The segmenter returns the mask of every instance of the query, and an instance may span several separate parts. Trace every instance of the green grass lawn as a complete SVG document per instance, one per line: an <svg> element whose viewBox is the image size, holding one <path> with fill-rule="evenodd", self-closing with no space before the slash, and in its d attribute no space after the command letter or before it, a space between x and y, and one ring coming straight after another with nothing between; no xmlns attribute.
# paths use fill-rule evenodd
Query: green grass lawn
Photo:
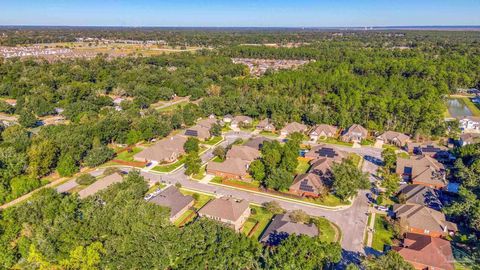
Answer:
<svg viewBox="0 0 480 270"><path fill-rule="evenodd" d="M192 175L192 178L196 180L202 180L206 175L206 166L202 166L200 169L199 173Z"/></svg>
<svg viewBox="0 0 480 270"><path fill-rule="evenodd" d="M250 232L253 227L258 223L258 225L256 231L252 234L251 238L254 239L258 239L269 223L273 216L273 214L267 211L264 207L254 206L250 205L251 209L254 209L255 214L252 213L244 225L242 229L242 231L246 236Z"/></svg>
<svg viewBox="0 0 480 270"><path fill-rule="evenodd" d="M215 136L217 137L213 137L208 140L209 141L201 142L204 144L210 145L214 145L218 143L223 140L223 137L221 136Z"/></svg>
<svg viewBox="0 0 480 270"><path fill-rule="evenodd" d="M317 204L328 206L332 206L330 207L345 205L349 203L347 202L345 202L333 194L330 194L329 192L329 194L321 198L313 199L307 199L309 198L303 199Z"/></svg>
<svg viewBox="0 0 480 270"><path fill-rule="evenodd" d="M161 165L155 166L152 170L160 172L170 172L183 165L185 161L186 156L182 156L177 162L171 164L165 165Z"/></svg>
<svg viewBox="0 0 480 270"><path fill-rule="evenodd" d="M174 225L178 227L185 219L193 213L195 213L195 211L194 211L190 209L188 210L178 218L174 221ZM196 215L191 215L193 216L189 219L191 219L195 218Z"/></svg>
<svg viewBox="0 0 480 270"><path fill-rule="evenodd" d="M186 105L186 104L190 102L188 101L184 101L174 104L173 105L158 109L157 110L161 112L166 112L173 111L177 109L181 108Z"/></svg>
<svg viewBox="0 0 480 270"><path fill-rule="evenodd" d="M224 161L222 160L217 156L216 156L211 160L214 162L220 163Z"/></svg>
<svg viewBox="0 0 480 270"><path fill-rule="evenodd" d="M250 188L256 188L260 187L260 182L258 181L252 180L251 182L247 182L239 180L232 179L228 179L228 183L229 182L236 185L243 187ZM222 183L222 179L220 178L220 182L218 182L219 180L217 179L216 178L217 183Z"/></svg>
<svg viewBox="0 0 480 270"><path fill-rule="evenodd" d="M309 161L303 158L298 158L299 163L298 164L297 168L295 169L295 173L298 174L302 174L307 172L310 167Z"/></svg>
<svg viewBox="0 0 480 270"><path fill-rule="evenodd" d="M279 137L279 134L272 132L264 131L260 131L260 133L259 134L264 136L271 137Z"/></svg>
<svg viewBox="0 0 480 270"><path fill-rule="evenodd" d="M375 142L374 140L368 139L364 139L366 140L362 140L360 144L363 146L369 146L374 144Z"/></svg>
<svg viewBox="0 0 480 270"><path fill-rule="evenodd" d="M407 153L405 152L401 152L397 154L397 157L400 158L409 159L410 157L411 156Z"/></svg>
<svg viewBox="0 0 480 270"><path fill-rule="evenodd" d="M338 236L336 235L336 231L333 224L328 220L325 218L320 218L315 218L314 222L317 227L319 230L319 236L318 236L321 241L330 243L334 242L338 240Z"/></svg>
<svg viewBox="0 0 480 270"><path fill-rule="evenodd" d="M196 194L198 194L198 200L196 200L194 205L193 207L197 210L198 210L204 206L209 201L215 197L212 196L199 193L197 193ZM191 195L195 194L196 193L194 192L187 190L181 188L180 190L182 194L187 195Z"/></svg>
<svg viewBox="0 0 480 270"><path fill-rule="evenodd" d="M155 183L152 187L151 186L147 192L147 194L151 193L158 189L163 189L166 185L162 183L159 182Z"/></svg>
<svg viewBox="0 0 480 270"><path fill-rule="evenodd" d="M350 157L355 165L356 164L358 166L359 166L362 159L362 157L354 153L350 153L349 155L349 159Z"/></svg>
<svg viewBox="0 0 480 270"><path fill-rule="evenodd" d="M341 141L335 138L328 137L324 139L319 139L319 142L322 143L322 142L324 143L335 144L345 146L353 146L353 144L351 143Z"/></svg>
<svg viewBox="0 0 480 270"><path fill-rule="evenodd" d="M142 151L143 149L139 147L134 147L133 146L132 151L124 151L118 154L117 155L115 158L116 159L127 161L129 162L134 161L134 160L133 156L138 153Z"/></svg>
<svg viewBox="0 0 480 270"><path fill-rule="evenodd" d="M392 244L392 240L394 237L393 229L391 225L387 222L386 217L385 215L376 214L375 217L374 233L373 235L372 248L383 252L385 244L386 245L390 245Z"/></svg>
<svg viewBox="0 0 480 270"><path fill-rule="evenodd" d="M367 245L368 237L368 233L366 230L364 237L363 245L364 244L366 247ZM367 229L371 221L372 215L370 212L368 215L367 225Z"/></svg>
<svg viewBox="0 0 480 270"><path fill-rule="evenodd" d="M228 132L232 130L229 125L226 125L222 127L222 132L224 133Z"/></svg>
<svg viewBox="0 0 480 270"><path fill-rule="evenodd" d="M461 98L464 102L468 108L472 113L473 116L480 116L480 108L471 101L470 98L466 97L462 97L464 98Z"/></svg>

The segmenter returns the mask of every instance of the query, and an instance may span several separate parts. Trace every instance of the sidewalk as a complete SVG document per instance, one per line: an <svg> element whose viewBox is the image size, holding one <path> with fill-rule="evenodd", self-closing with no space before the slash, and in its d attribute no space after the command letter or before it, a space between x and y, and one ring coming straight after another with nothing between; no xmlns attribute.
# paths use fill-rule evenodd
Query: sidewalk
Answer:
<svg viewBox="0 0 480 270"><path fill-rule="evenodd" d="M375 211L371 211L371 207L369 210L371 216L370 218L370 222L367 227L367 241L366 245L367 247L371 247L373 240L374 229L375 219L375 215L376 215Z"/></svg>

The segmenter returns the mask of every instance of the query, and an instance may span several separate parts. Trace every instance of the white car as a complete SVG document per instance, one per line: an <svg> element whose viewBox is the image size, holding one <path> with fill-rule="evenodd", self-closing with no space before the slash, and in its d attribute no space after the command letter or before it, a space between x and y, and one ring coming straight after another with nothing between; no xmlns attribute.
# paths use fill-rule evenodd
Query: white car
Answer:
<svg viewBox="0 0 480 270"><path fill-rule="evenodd" d="M380 211L387 212L388 211L388 207L380 205L376 206L376 209Z"/></svg>

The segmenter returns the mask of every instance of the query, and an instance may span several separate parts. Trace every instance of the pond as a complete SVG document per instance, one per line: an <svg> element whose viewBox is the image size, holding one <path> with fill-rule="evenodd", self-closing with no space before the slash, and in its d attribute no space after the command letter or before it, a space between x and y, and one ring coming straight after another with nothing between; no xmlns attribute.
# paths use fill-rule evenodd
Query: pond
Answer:
<svg viewBox="0 0 480 270"><path fill-rule="evenodd" d="M451 116L455 118L457 118L465 116L472 116L472 113L463 100L461 99L459 99L451 98L447 100L447 104L448 110Z"/></svg>

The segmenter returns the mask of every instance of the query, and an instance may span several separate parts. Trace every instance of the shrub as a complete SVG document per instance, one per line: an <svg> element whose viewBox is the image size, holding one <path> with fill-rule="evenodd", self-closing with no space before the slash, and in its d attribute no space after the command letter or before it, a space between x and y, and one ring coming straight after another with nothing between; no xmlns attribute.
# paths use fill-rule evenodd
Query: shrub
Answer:
<svg viewBox="0 0 480 270"><path fill-rule="evenodd" d="M95 182L96 180L97 179L93 176L89 174L83 174L76 179L76 183L80 185L89 185Z"/></svg>

